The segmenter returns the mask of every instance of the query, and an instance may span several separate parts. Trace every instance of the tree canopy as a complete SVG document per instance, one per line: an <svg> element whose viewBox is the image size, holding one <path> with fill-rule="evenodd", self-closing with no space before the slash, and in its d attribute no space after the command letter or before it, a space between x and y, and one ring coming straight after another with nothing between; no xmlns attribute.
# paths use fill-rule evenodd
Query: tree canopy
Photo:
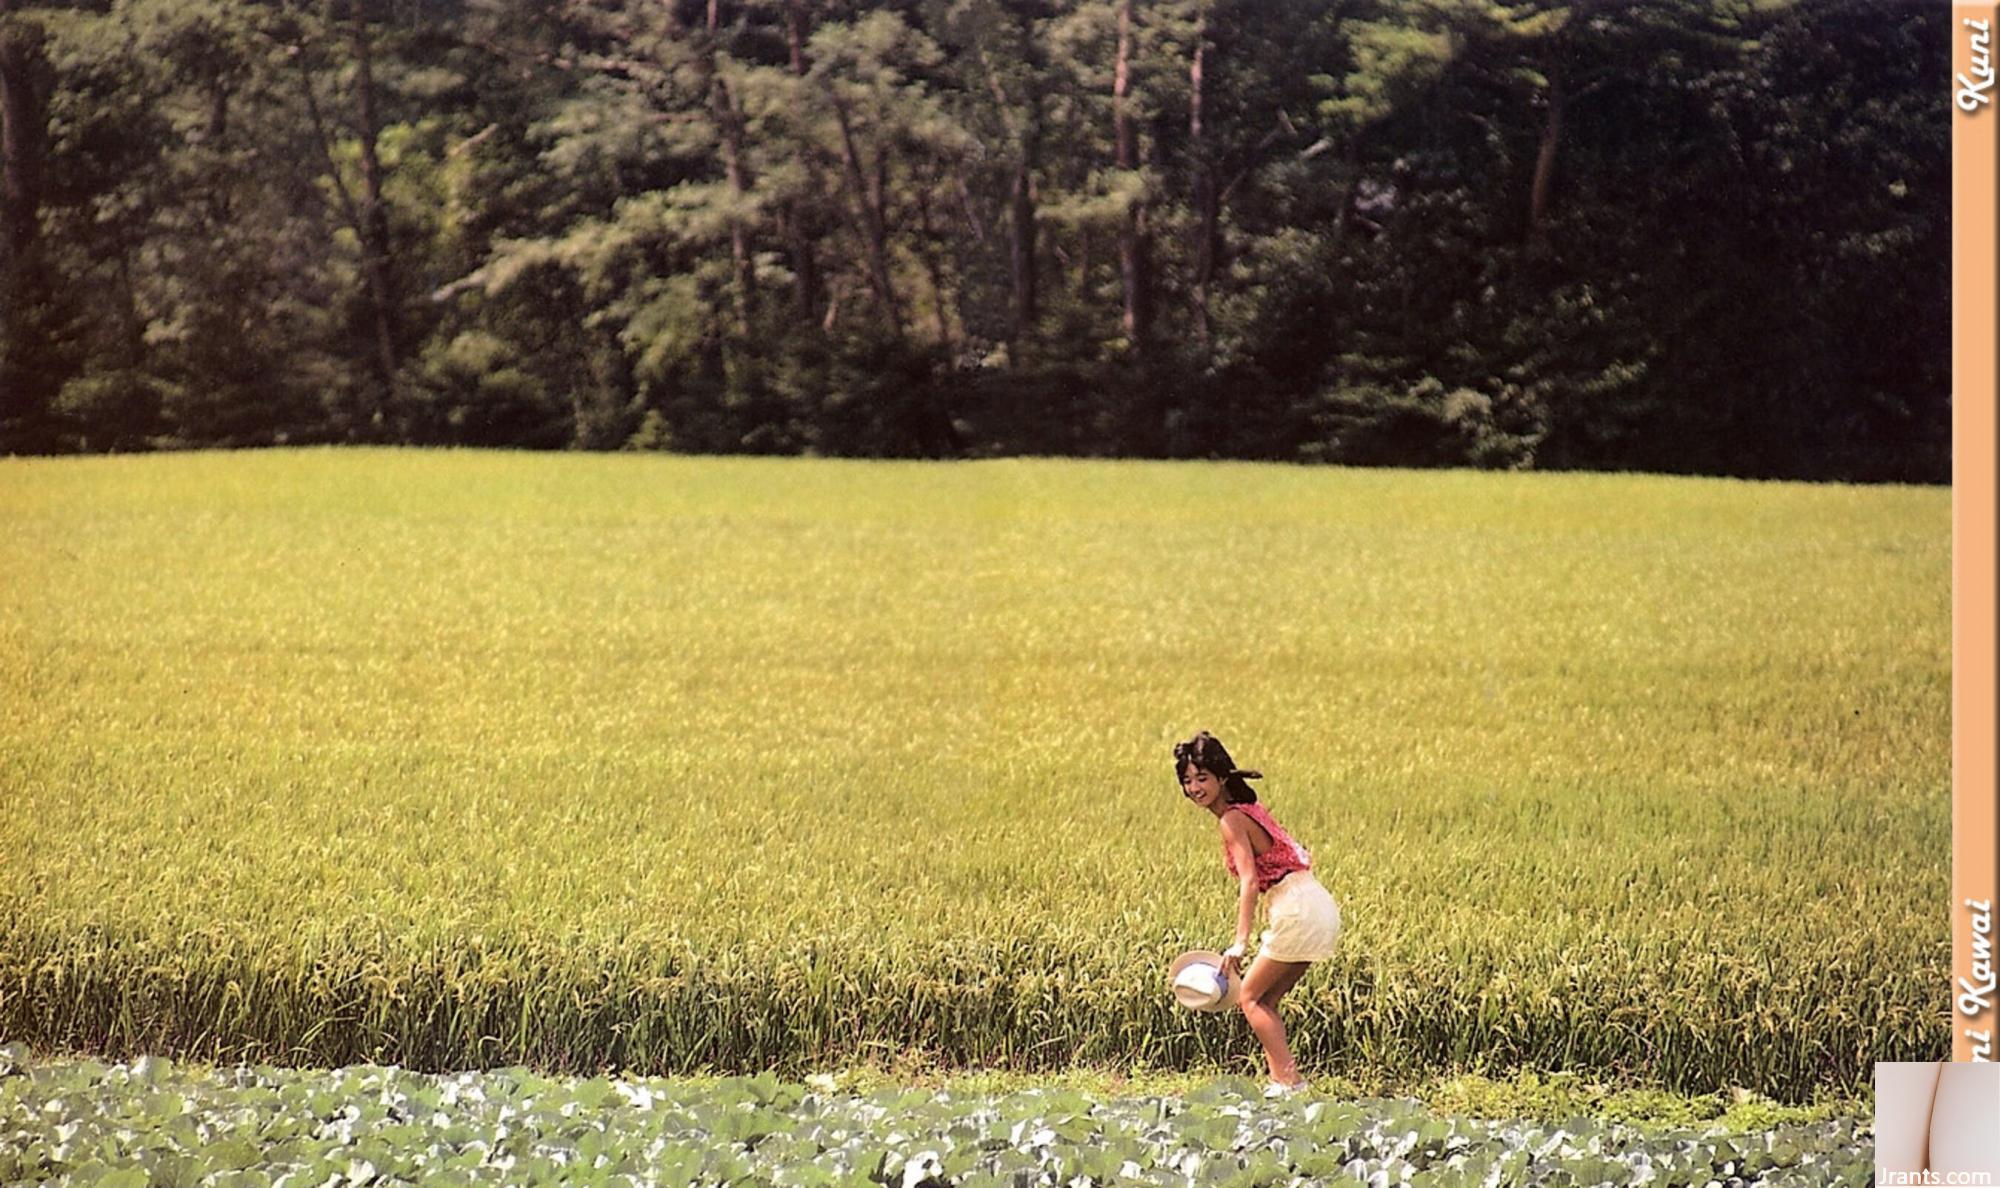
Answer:
<svg viewBox="0 0 2000 1188"><path fill-rule="evenodd" d="M1949 110L1935 84L1947 59L1948 6L1852 0L131 0L62 4L0 3L0 450L39 453L337 442L941 457L1028 453L1661 471L1810 479L1940 482L1949 480Z"/></svg>

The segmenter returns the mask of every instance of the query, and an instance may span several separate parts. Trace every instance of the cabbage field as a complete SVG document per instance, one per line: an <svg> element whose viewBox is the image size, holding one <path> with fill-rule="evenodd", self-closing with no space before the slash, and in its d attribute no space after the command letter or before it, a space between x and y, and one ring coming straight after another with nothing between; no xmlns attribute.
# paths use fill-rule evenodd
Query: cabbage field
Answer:
<svg viewBox="0 0 2000 1188"><path fill-rule="evenodd" d="M146 1056L130 1064L26 1064L0 1049L0 1181L258 1188L333 1185L572 1184L599 1188L739 1184L778 1188L1013 1188L1114 1185L1124 1188L1252 1188L1331 1183L1419 1188L1492 1188L1498 1184L1707 1186L1759 1184L1773 1188L1872 1184L1872 1149L1849 1120L1830 1120L1745 1133L1708 1126L1652 1130L1576 1117L1554 1125L1494 1122L1434 1113L1407 1099L1263 1101L1245 1080L1220 1079L1183 1098L1140 1096L1099 1100L1064 1091L1025 1090L1001 1096L956 1096L949 1092L888 1088L865 1096L763 1075L696 1085L646 1078L545 1078L524 1067L438 1076L368 1065L320 1073L264 1066L201 1071Z"/></svg>
<svg viewBox="0 0 2000 1188"><path fill-rule="evenodd" d="M1311 971L1283 1006L1303 1071L1387 1093L1459 1071L1565 1070L1693 1094L1740 1088L1792 1103L1865 1090L1871 1063L1947 1053L1950 623L1950 492L1619 475L1374 471L1248 464L1001 460L962 463L315 449L0 461L0 1038L42 1050L292 1067L535 1068L543 1075L774 1074L843 1066L1173 1069L1256 1076L1262 1059L1242 1018L1180 1012L1166 993L1165 964L1184 947L1226 944L1235 911L1212 820L1180 798L1170 744L1205 727L1263 773L1263 801L1309 848L1347 923L1338 955ZM1326 1107L1350 1136L1381 1121L1362 1107Z"/></svg>

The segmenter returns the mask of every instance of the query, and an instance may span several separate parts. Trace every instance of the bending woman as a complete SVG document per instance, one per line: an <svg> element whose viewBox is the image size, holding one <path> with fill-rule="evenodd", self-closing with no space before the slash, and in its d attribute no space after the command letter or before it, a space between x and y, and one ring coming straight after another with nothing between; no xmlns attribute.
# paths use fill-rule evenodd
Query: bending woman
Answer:
<svg viewBox="0 0 2000 1188"><path fill-rule="evenodd" d="M1240 978L1239 1005L1266 1053L1272 1080L1267 1096L1289 1095L1306 1088L1287 1043L1285 1030L1276 1008L1281 997L1300 980L1312 962L1331 956L1341 928L1340 908L1311 873L1311 854L1285 832L1258 801L1247 780L1261 777L1259 772L1238 769L1220 741L1204 731L1174 747L1176 770L1185 797L1217 818L1227 871L1239 882L1235 940L1223 954L1223 972L1231 979ZM1246 976L1240 969L1254 920L1258 897L1268 891L1269 926Z"/></svg>

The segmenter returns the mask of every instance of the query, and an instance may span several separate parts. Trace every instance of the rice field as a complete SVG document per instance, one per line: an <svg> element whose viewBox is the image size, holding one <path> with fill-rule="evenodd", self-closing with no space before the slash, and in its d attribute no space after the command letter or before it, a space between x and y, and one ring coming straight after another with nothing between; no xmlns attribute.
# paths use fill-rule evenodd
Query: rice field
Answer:
<svg viewBox="0 0 2000 1188"><path fill-rule="evenodd" d="M1224 738L1343 907L1343 947L1285 999L1303 1069L1393 1085L1448 1071L1568 1070L1696 1094L1736 1085L1788 1102L1866 1085L1873 1060L1940 1059L1948 1050L1950 498L1947 489L1817 486L1641 476L1369 471L1241 464L1006 460L952 464L375 450L299 450L0 461L0 1038L52 1050L337 1067L371 1060L421 1070L522 1064L557 1073L794 1073L843 1064L1258 1071L1262 1057L1242 1018L1183 1013L1165 993L1164 964L1184 947L1227 943L1235 909L1211 818L1181 801L1170 744L1203 727Z"/></svg>

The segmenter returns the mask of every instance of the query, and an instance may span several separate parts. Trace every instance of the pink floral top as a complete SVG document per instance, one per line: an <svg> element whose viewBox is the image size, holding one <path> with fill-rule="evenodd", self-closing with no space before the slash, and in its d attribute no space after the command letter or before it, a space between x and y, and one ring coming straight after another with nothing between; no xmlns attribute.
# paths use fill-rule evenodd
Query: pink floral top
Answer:
<svg viewBox="0 0 2000 1188"><path fill-rule="evenodd" d="M1311 856L1307 848L1297 842L1278 824L1261 804L1246 803L1232 806L1264 828L1272 843L1265 852L1254 859L1256 885L1260 893L1267 890L1293 871L1311 869ZM1223 846L1226 867L1231 877L1240 877L1226 842Z"/></svg>

